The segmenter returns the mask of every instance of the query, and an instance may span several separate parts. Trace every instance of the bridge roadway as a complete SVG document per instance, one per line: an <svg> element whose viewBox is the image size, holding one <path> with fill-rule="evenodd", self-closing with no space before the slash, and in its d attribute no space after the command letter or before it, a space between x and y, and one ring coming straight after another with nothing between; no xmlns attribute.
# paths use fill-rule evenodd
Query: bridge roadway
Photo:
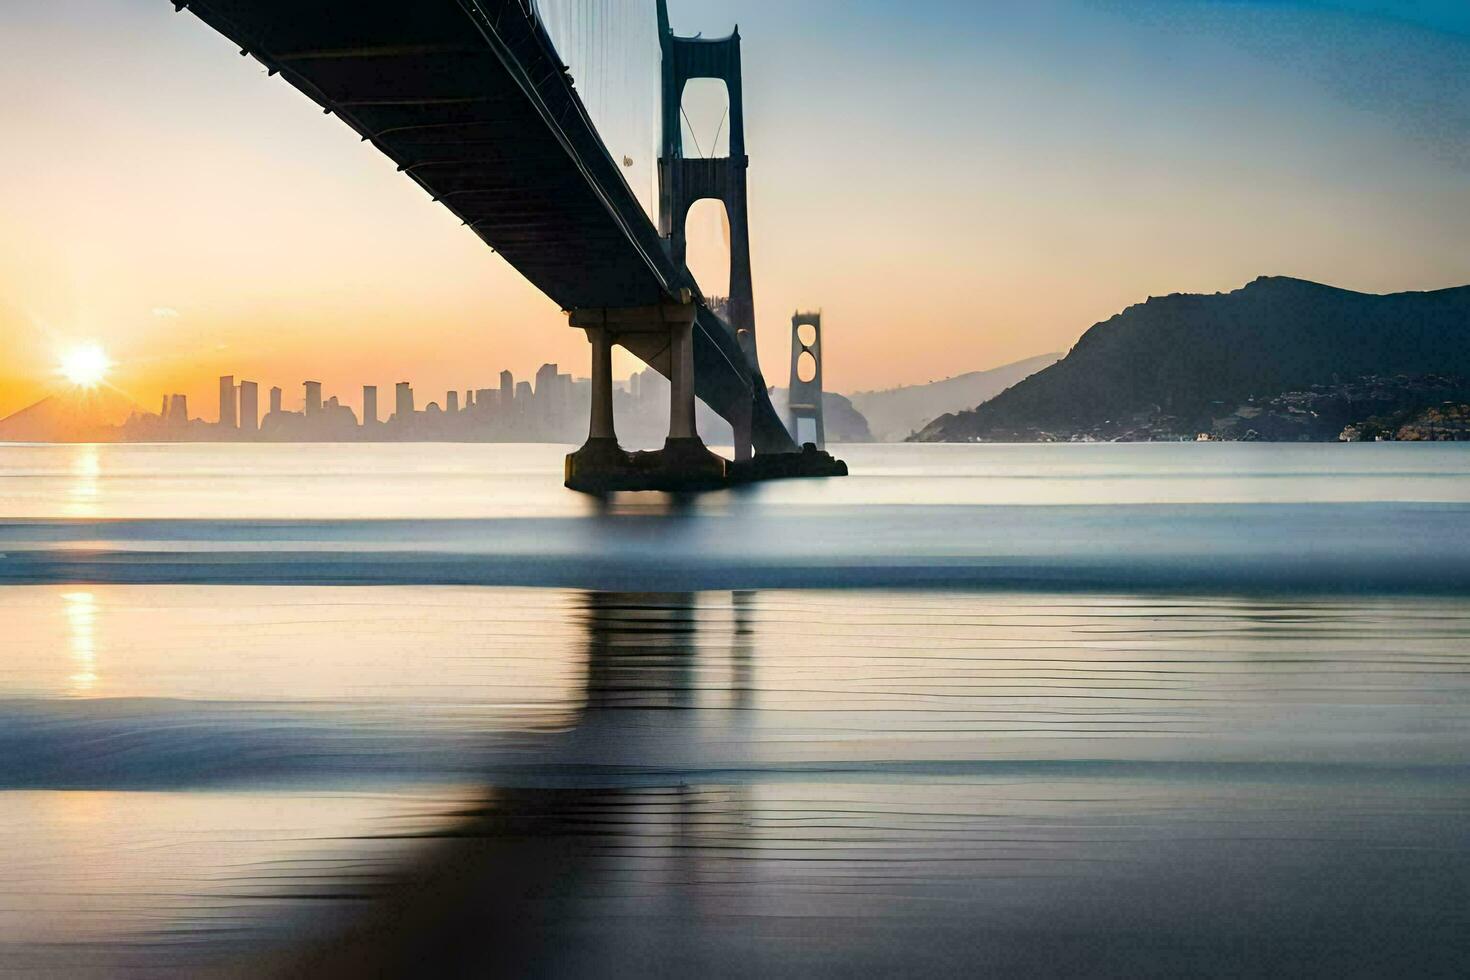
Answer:
<svg viewBox="0 0 1470 980"><path fill-rule="evenodd" d="M175 8L190 11L373 144L550 298L568 311L653 305L692 287L698 308L693 340L697 396L728 421L753 398L752 441L758 453L795 452L796 446L770 403L763 378L749 364L728 325L709 309L685 268L675 264L592 123L550 39L525 0L171 0ZM667 378L671 373L669 339L652 333L627 336L624 346Z"/></svg>

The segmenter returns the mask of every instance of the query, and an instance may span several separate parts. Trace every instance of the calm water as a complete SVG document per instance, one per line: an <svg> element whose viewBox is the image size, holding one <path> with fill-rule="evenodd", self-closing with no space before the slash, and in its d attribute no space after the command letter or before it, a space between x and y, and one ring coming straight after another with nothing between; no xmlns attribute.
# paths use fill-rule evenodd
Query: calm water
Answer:
<svg viewBox="0 0 1470 980"><path fill-rule="evenodd" d="M856 477L683 500L633 496L597 503L559 489L556 446L0 447L0 931L0 969L22 974L414 972L428 965L550 974L699 971L713 975L946 973L1464 975L1470 957L1470 446L1158 446L846 447Z"/></svg>

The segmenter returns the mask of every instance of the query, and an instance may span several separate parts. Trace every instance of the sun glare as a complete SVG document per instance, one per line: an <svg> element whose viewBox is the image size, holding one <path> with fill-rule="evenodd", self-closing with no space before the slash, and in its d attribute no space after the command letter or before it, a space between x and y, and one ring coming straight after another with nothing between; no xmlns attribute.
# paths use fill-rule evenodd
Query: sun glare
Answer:
<svg viewBox="0 0 1470 980"><path fill-rule="evenodd" d="M103 381L111 365L101 347L95 344L83 344L72 348L63 354L60 367L62 375L73 384L85 387L94 387Z"/></svg>

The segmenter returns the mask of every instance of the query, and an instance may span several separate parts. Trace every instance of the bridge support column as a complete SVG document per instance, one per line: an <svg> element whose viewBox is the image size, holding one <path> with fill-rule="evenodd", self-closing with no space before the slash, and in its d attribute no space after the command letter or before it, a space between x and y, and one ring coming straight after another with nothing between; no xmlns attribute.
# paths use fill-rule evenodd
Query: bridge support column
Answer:
<svg viewBox="0 0 1470 980"><path fill-rule="evenodd" d="M670 366L671 396L669 441L698 439L695 416L694 372L692 323L671 325L670 330Z"/></svg>
<svg viewBox="0 0 1470 980"><path fill-rule="evenodd" d="M663 465L694 479L724 480L726 473L726 461L709 451L697 433L693 334L694 322L668 323L670 364L669 379L671 383L670 425L663 453Z"/></svg>
<svg viewBox="0 0 1470 980"><path fill-rule="evenodd" d="M750 461L753 456L753 435L754 391L750 397L737 406L731 420L734 443L734 460L739 463Z"/></svg>
<svg viewBox="0 0 1470 980"><path fill-rule="evenodd" d="M591 346L591 401L588 439L580 449L565 458L564 477L567 486L575 486L601 474L627 465L628 456L619 446L615 430L612 389L611 349L616 336L607 326L589 326L584 328Z"/></svg>
<svg viewBox="0 0 1470 980"><path fill-rule="evenodd" d="M591 382L591 404L589 434L589 441L609 440L616 444L616 438L613 407L611 356L614 337L607 328L598 327L585 330L592 347Z"/></svg>

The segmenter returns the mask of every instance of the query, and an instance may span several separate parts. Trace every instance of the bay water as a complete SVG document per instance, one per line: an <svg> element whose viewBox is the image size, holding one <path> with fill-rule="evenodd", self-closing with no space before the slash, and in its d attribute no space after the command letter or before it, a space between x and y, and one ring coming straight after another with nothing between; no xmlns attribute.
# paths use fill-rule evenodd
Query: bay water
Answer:
<svg viewBox="0 0 1470 980"><path fill-rule="evenodd" d="M1447 445L841 446L851 478L772 484L698 497L582 497L559 487L561 447L460 445L0 445L0 971L22 974L356 973L428 966L573 975L632 969L738 975L1036 974L1464 973L1470 942L1470 447Z"/></svg>

